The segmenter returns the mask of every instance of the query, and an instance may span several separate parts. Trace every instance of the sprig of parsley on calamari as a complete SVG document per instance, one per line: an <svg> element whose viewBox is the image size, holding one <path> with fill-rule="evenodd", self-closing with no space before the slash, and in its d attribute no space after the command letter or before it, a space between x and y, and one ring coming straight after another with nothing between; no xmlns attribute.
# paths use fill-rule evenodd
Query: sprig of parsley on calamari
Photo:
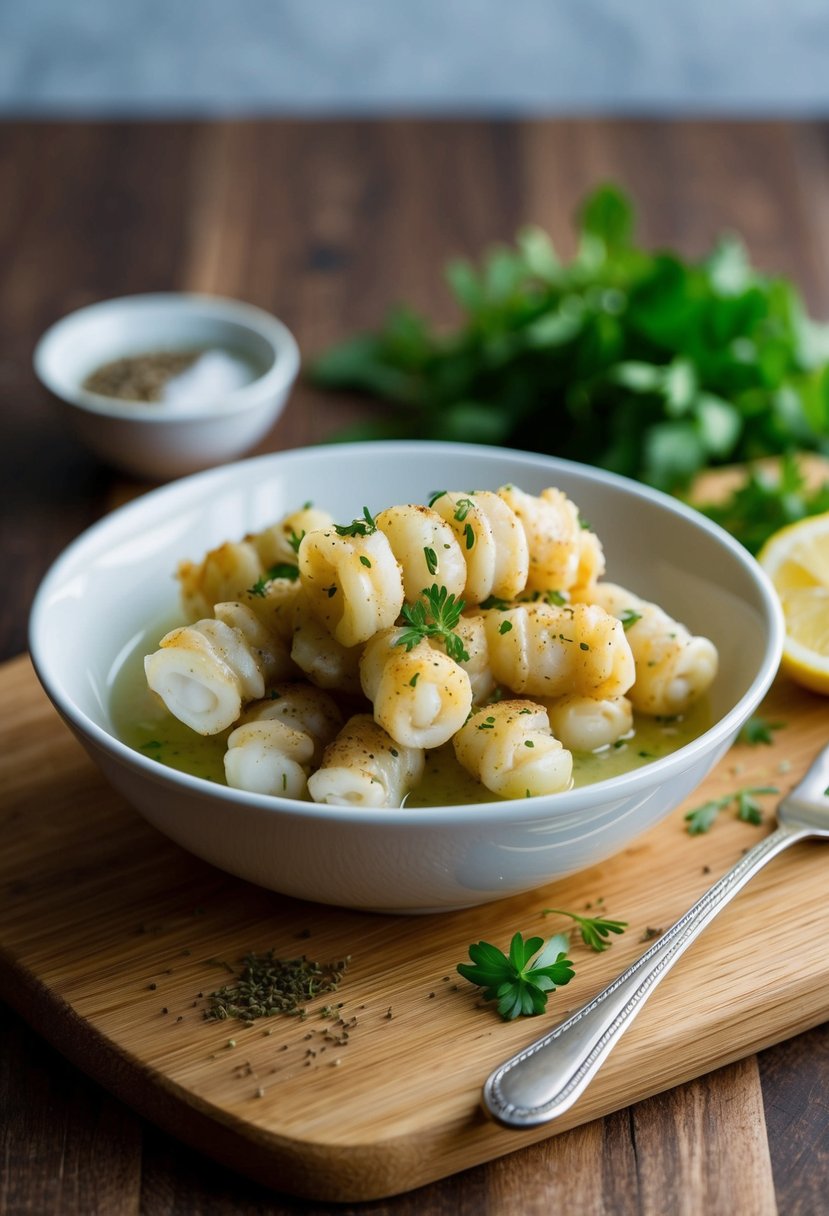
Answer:
<svg viewBox="0 0 829 1216"><path fill-rule="evenodd" d="M423 588L422 598L414 603L404 603L401 614L408 627L394 644L404 646L408 652L424 639L434 638L441 642L448 657L459 663L470 660L459 633L455 633L465 604L447 591L446 587L433 584L431 588Z"/></svg>

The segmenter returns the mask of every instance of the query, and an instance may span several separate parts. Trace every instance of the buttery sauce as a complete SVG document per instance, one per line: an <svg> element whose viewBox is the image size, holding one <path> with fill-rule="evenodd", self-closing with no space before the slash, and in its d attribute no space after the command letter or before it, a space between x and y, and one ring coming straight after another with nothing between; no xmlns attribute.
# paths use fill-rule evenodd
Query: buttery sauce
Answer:
<svg viewBox="0 0 829 1216"><path fill-rule="evenodd" d="M116 735L129 746L164 765L210 781L225 784L223 761L230 729L210 737L202 737L176 719L147 687L143 670L143 657L155 649L157 640L167 629L148 630L126 657L113 682L110 704L111 718ZM713 723L709 702L705 697L683 716L669 719L635 715L632 735L593 753L573 752L575 786L583 786L628 772L675 751L703 733ZM423 783L406 798L407 807L435 807L501 800L477 782L457 763L451 744L427 752Z"/></svg>

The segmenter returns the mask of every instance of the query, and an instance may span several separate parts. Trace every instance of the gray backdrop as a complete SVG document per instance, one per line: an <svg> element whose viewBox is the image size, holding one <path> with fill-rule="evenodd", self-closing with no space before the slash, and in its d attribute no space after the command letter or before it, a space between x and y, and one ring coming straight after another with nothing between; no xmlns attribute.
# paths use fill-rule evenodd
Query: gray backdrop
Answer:
<svg viewBox="0 0 829 1216"><path fill-rule="evenodd" d="M0 110L7 114L56 115L263 113L368 113L581 112L771 114L829 113L829 0L0 0Z"/></svg>

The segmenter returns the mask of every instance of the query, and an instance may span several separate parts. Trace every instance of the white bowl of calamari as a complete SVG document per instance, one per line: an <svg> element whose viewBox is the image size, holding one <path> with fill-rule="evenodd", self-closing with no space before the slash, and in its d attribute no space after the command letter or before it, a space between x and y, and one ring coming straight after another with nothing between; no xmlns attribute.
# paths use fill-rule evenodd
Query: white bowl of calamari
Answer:
<svg viewBox="0 0 829 1216"><path fill-rule="evenodd" d="M719 528L672 498L603 471L537 455L479 446L414 442L319 447L260 457L183 479L116 510L72 543L47 574L35 598L30 625L31 656L47 694L113 786L154 826L189 851L235 875L292 897L383 911L433 911L479 904L538 887L603 861L655 824L689 795L731 743L775 676L782 644L781 618L773 593L755 561Z"/></svg>

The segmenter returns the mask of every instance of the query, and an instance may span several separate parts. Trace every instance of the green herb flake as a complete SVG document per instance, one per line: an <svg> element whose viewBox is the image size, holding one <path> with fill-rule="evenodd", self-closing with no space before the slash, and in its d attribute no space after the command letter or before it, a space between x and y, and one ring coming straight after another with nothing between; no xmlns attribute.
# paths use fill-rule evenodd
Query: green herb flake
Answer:
<svg viewBox="0 0 829 1216"><path fill-rule="evenodd" d="M366 537L376 532L377 528L375 520L369 511L364 505L363 510L362 518L353 520L351 524L347 525L334 525L334 530L339 536L346 537Z"/></svg>
<svg viewBox="0 0 829 1216"><path fill-rule="evenodd" d="M786 726L786 722L770 722L758 715L749 718L740 732L739 741L754 747L761 744L769 745L773 743L772 732L780 730Z"/></svg>
<svg viewBox="0 0 829 1216"><path fill-rule="evenodd" d="M438 565L438 559L434 549L428 547L424 547L424 556L427 568L430 575L433 576L437 573Z"/></svg>
<svg viewBox="0 0 829 1216"><path fill-rule="evenodd" d="M605 917L586 917L567 911L559 909L544 909L541 915L560 915L568 917L574 921L579 929L583 942L594 951L601 952L607 949L612 943L608 940L611 933L621 935L628 926L627 922L612 920Z"/></svg>
<svg viewBox="0 0 829 1216"><path fill-rule="evenodd" d="M423 588L422 598L414 603L404 603L401 614L407 626L394 644L404 646L407 652L426 638L434 638L442 643L448 657L459 663L469 661L469 655L457 630L465 603L449 594L446 587L433 584L432 588Z"/></svg>
<svg viewBox="0 0 829 1216"><path fill-rule="evenodd" d="M642 619L642 614L631 608L623 610L619 618L622 624L624 632L638 621Z"/></svg>
<svg viewBox="0 0 829 1216"><path fill-rule="evenodd" d="M525 940L520 932L513 936L507 956L495 946L483 941L469 946L469 955L473 964L461 963L457 965L457 972L469 982L482 988L484 1001L497 1001L497 1011L503 1019L509 1021L521 1016L535 1016L544 1012L549 994L570 981L575 973L573 966L567 957L568 942L565 935L554 936L545 944L542 937L531 937Z"/></svg>
<svg viewBox="0 0 829 1216"><path fill-rule="evenodd" d="M367 568L371 568L372 566L371 560L365 555L360 555L359 559L361 564Z"/></svg>
<svg viewBox="0 0 829 1216"><path fill-rule="evenodd" d="M762 810L756 799L761 796L780 793L776 787L768 786L743 788L717 799L709 800L688 812L684 816L687 826L687 832L691 835L703 834L710 830L720 813L732 806L736 808L738 818L742 821L758 826L763 822Z"/></svg>
<svg viewBox="0 0 829 1216"><path fill-rule="evenodd" d="M501 622L498 628L499 634L503 635L513 630L513 624L507 620Z"/></svg>

